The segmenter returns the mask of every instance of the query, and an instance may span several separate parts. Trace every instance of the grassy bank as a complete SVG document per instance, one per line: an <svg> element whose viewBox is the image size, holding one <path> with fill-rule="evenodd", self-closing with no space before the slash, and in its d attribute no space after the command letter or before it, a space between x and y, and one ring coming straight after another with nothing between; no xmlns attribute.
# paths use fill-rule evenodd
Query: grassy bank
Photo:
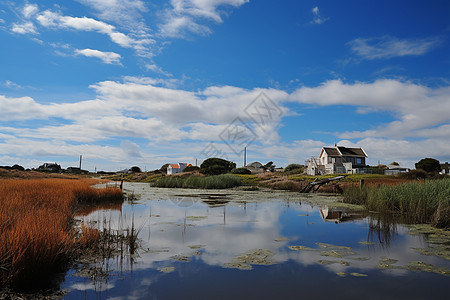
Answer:
<svg viewBox="0 0 450 300"><path fill-rule="evenodd" d="M405 183L394 186L366 187L362 188L350 187L344 191L344 202L354 204L365 205L369 210L381 212L395 212L405 214L412 222L425 223L429 223L436 227L445 228L450 228L450 178L438 180L428 180L424 182L417 182Z"/></svg>
<svg viewBox="0 0 450 300"><path fill-rule="evenodd" d="M87 179L74 180L60 179L50 179L28 180L6 179L8 180L0 180L0 286L5 287L10 287L17 290L30 289L53 286L54 275L59 272L64 271L70 261L76 253L76 250L88 246L99 234L94 230L84 227L80 233L72 227L73 215L79 203L98 203L114 201L122 201L122 192L118 189L95 189L90 186L96 181Z"/></svg>
<svg viewBox="0 0 450 300"><path fill-rule="evenodd" d="M226 175L205 176L207 177L195 176L184 177L174 176L167 176L160 179L153 183L152 186L158 187L169 188L187 188L210 189L223 189L236 187L242 185L242 179L236 175L224 174Z"/></svg>

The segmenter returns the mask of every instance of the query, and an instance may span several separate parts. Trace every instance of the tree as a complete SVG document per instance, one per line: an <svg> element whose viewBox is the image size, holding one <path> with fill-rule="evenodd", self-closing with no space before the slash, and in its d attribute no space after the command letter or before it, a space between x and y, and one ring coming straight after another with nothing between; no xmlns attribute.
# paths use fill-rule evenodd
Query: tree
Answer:
<svg viewBox="0 0 450 300"><path fill-rule="evenodd" d="M216 175L229 173L232 169L236 168L236 164L233 162L229 161L219 158L209 158L204 161L203 162L200 167L200 172L207 175Z"/></svg>
<svg viewBox="0 0 450 300"><path fill-rule="evenodd" d="M135 166L131 167L130 171L133 172L141 173L142 172L140 168L138 166Z"/></svg>
<svg viewBox="0 0 450 300"><path fill-rule="evenodd" d="M394 161L389 164L392 165L399 166L400 164L398 162Z"/></svg>
<svg viewBox="0 0 450 300"><path fill-rule="evenodd" d="M440 172L441 170L440 162L438 160L431 158L424 158L415 164L416 169L421 169L427 172Z"/></svg>

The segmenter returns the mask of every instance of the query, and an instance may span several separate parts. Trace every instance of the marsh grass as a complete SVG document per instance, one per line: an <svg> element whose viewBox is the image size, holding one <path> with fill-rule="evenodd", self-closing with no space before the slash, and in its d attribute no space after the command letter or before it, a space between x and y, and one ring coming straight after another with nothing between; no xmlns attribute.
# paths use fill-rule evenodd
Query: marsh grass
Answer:
<svg viewBox="0 0 450 300"><path fill-rule="evenodd" d="M417 182L405 183L394 186L366 187L362 188L350 187L344 191L344 202L354 204L360 204L364 205L370 210L381 212L393 212L406 214L412 222L421 223L429 223L437 227L444 228L450 227L450 178L439 180L428 180L424 182Z"/></svg>
<svg viewBox="0 0 450 300"><path fill-rule="evenodd" d="M173 176L167 176L160 179L155 182L152 186L167 188L187 188L210 189L223 189L236 187L242 185L242 179L237 176L229 174L223 174L225 175L205 176L191 176L187 177Z"/></svg>
<svg viewBox="0 0 450 300"><path fill-rule="evenodd" d="M73 226L73 214L79 202L95 202L100 203L114 199L119 202L122 197L122 192L117 189L95 189L90 186L97 181L86 179L75 180L59 179L50 179L28 180L9 179L0 181L0 286L5 287L9 286L17 290L28 290L39 289L45 286L55 287L54 275L65 270L79 247L87 247L98 236L96 232L87 228L81 228L81 233L77 233Z"/></svg>

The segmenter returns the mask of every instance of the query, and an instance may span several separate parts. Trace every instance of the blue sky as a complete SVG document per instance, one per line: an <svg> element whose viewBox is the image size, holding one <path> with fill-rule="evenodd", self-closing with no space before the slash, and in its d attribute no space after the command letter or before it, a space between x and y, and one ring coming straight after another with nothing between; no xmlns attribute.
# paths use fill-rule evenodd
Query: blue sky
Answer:
<svg viewBox="0 0 450 300"><path fill-rule="evenodd" d="M321 147L334 144L363 147L372 165L396 161L411 168L420 158L433 157L443 162L450 159L450 1L322 1L186 0L156 1L129 0L17 1L0 0L0 165L20 164L26 167L36 167L44 162L59 162L63 167L76 166L80 154L84 157L83 169L117 170L137 165L146 170L158 168L165 163L200 161L211 156L221 156L242 164L242 149L248 145L248 161L274 162L278 166L302 162L310 157L318 155Z"/></svg>

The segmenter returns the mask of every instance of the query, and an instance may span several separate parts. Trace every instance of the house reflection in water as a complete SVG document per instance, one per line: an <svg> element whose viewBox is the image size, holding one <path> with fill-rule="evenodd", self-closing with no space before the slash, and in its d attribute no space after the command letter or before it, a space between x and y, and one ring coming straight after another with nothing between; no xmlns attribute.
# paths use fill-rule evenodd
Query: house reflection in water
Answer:
<svg viewBox="0 0 450 300"><path fill-rule="evenodd" d="M333 222L337 223L355 220L362 219L368 216L365 214L361 212L348 212L344 210L335 208L329 208L328 206L324 206L319 208L322 219L326 222Z"/></svg>

